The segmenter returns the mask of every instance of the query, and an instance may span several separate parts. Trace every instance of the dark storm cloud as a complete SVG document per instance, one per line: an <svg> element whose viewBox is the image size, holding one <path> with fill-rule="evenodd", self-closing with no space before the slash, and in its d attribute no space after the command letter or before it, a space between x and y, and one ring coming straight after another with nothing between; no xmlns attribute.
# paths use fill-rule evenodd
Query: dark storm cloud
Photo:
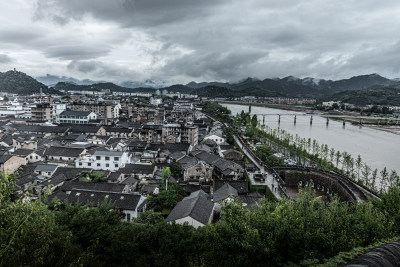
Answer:
<svg viewBox="0 0 400 267"><path fill-rule="evenodd" d="M196 0L116 0L99 0L93 1L71 0L38 0L37 7L35 14L35 18L43 18L48 17L61 24L65 24L71 20L80 20L86 15L91 15L99 19L117 22L124 26L154 26L183 20L204 15L212 10L213 6L217 5L220 0L204 0L200 1Z"/></svg>
<svg viewBox="0 0 400 267"><path fill-rule="evenodd" d="M207 77L211 79L215 77L226 80L232 79L246 75L248 66L256 63L263 58L268 57L268 53L264 51L248 50L240 50L235 52L211 53L195 53L186 55L169 62L162 70L164 74L173 76L178 75L185 75L196 78L203 77Z"/></svg>
<svg viewBox="0 0 400 267"><path fill-rule="evenodd" d="M0 64L5 63L9 63L13 61L12 58L5 54L0 54Z"/></svg>
<svg viewBox="0 0 400 267"><path fill-rule="evenodd" d="M108 54L110 50L109 49L92 46L57 46L55 47L51 47L47 49L46 48L45 55L48 57L53 57L68 60L77 60L92 59L107 55Z"/></svg>
<svg viewBox="0 0 400 267"><path fill-rule="evenodd" d="M129 36L130 31L138 31L146 35L146 41L138 46L142 55L150 57L149 63L137 64L141 66L148 64L152 65L136 70L144 75L155 77L160 76L166 79L177 77L184 80L237 80L249 76L257 76L261 78L277 76L311 76L334 79L372 72L398 77L399 65L397 30L400 26L398 15L400 11L400 2L393 0L384 1L370 0L361 1L355 0L310 0L306 1L290 0L167 0L38 0L34 17L41 22L51 21L65 30L71 25L94 20L116 26L121 30L120 36L138 45L140 41ZM107 64L99 59L105 55L110 55L110 60L119 46L97 46L105 49L95 49L83 48L81 53L80 48L45 48L43 53L49 57L73 60L68 69L90 74L97 73L107 76L119 76L124 72L120 65ZM149 48L153 43L157 43L158 48ZM96 59L96 61L83 61L78 59ZM97 47L91 43L85 47ZM127 69L132 65L125 62Z"/></svg>

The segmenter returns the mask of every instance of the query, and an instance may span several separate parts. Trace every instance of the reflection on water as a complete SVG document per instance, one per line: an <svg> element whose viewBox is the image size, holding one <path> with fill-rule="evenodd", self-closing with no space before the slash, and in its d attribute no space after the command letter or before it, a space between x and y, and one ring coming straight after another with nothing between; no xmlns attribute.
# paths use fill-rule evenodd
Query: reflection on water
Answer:
<svg viewBox="0 0 400 267"><path fill-rule="evenodd" d="M347 122L344 128L341 121L336 121L330 120L328 127L326 124L326 119L314 114L312 124L310 126L310 115L304 116L305 113L260 107L252 106L251 114L271 114L265 117L265 124L272 128L281 128L292 134L297 134L301 137L306 138L316 139L319 144L326 144L331 148L342 151L348 151L355 159L359 153L364 161L372 168L378 168L379 171L386 166L389 170L396 170L400 175L400 136L395 134L365 127L354 126ZM243 110L248 113L248 106L228 104L222 104L231 110L233 114L239 113ZM294 116L290 114L297 114L296 121L294 125ZM264 117L258 115L258 119L262 122ZM281 114L280 119L280 123L278 123L278 115L275 114Z"/></svg>

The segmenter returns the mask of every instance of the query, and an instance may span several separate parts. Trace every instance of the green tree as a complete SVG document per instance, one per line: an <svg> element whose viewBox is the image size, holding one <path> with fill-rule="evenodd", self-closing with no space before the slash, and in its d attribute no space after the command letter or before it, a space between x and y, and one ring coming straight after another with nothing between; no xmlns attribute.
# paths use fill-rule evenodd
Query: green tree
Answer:
<svg viewBox="0 0 400 267"><path fill-rule="evenodd" d="M372 189L377 190L376 183L376 181L378 173L378 169L374 169L373 173L372 171L371 183L371 187Z"/></svg>
<svg viewBox="0 0 400 267"><path fill-rule="evenodd" d="M168 178L170 177L171 173L170 168L168 167L164 167L162 170L162 183L160 187L162 188L160 189L168 190Z"/></svg>
<svg viewBox="0 0 400 267"><path fill-rule="evenodd" d="M371 185L370 179L371 169L367 164L363 164L362 175L363 178L362 182L368 187L372 189L373 187Z"/></svg>
<svg viewBox="0 0 400 267"><path fill-rule="evenodd" d="M179 164L175 163L171 163L167 166L169 166L171 173L172 176L178 178L181 176L181 168Z"/></svg>
<svg viewBox="0 0 400 267"><path fill-rule="evenodd" d="M258 123L257 115L254 114L252 117L251 122L251 126L254 128L256 128Z"/></svg>
<svg viewBox="0 0 400 267"><path fill-rule="evenodd" d="M149 210L142 213L141 213L140 217L135 219L135 222L138 223L149 224L153 224L164 223L164 218L162 215L162 213L151 211L153 210Z"/></svg>
<svg viewBox="0 0 400 267"><path fill-rule="evenodd" d="M358 155L356 160L355 163L357 170L357 180L360 181L360 173L362 165L362 160L360 155Z"/></svg>
<svg viewBox="0 0 400 267"><path fill-rule="evenodd" d="M381 184L380 191L381 193L385 191L387 189L389 180L389 174L386 167L384 167L384 168L380 173L381 177L381 181L380 186Z"/></svg>

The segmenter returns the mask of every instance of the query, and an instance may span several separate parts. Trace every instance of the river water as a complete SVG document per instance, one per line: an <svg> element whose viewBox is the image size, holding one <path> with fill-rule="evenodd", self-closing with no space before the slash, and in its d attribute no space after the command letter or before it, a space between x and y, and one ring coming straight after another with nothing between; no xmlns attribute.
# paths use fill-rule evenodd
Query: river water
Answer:
<svg viewBox="0 0 400 267"><path fill-rule="evenodd" d="M328 127L326 124L326 119L314 114L312 125L310 125L310 115L304 116L305 113L262 107L251 106L251 114L271 114L265 117L265 124L274 129L279 128L284 130L294 135L297 134L301 137L306 138L316 139L319 144L326 144L331 148L343 152L345 151L349 153L355 158L360 155L364 162L372 168L377 168L380 172L385 166L389 170L395 170L400 175L400 136L393 133L378 130L366 127L360 127L347 122L344 128L341 121L336 121L330 120ZM239 113L243 110L248 113L248 106L231 104L222 104L231 110L233 115ZM291 114L297 114L296 124L294 124L294 115ZM259 120L263 122L263 116L257 115ZM278 115L275 114L281 114L281 120L278 124Z"/></svg>

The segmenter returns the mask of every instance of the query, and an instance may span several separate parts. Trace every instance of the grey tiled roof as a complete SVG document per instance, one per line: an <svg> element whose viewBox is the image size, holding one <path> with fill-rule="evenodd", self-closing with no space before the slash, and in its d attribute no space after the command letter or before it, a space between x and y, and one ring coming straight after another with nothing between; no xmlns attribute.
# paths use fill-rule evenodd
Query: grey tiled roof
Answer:
<svg viewBox="0 0 400 267"><path fill-rule="evenodd" d="M108 201L116 208L127 210L136 210L140 201L141 195L121 193L109 192L105 192L90 190L79 190L73 189L67 199L68 203L80 204L92 206L96 206L100 204L104 201Z"/></svg>
<svg viewBox="0 0 400 267"><path fill-rule="evenodd" d="M225 184L227 183L228 184L237 190L238 194L245 194L249 192L248 186L248 182L244 180L221 180L215 179L214 182L214 191L218 190L220 188Z"/></svg>
<svg viewBox="0 0 400 267"><path fill-rule="evenodd" d="M55 147L53 146L45 150L44 156L50 156L69 157L79 157L79 155L85 150L81 148L59 147Z"/></svg>
<svg viewBox="0 0 400 267"><path fill-rule="evenodd" d="M226 199L230 197L232 198L236 196L238 196L238 194L237 190L228 184L224 184L224 185L214 192L213 196L213 200L214 202L218 202L222 200Z"/></svg>
<svg viewBox="0 0 400 267"><path fill-rule="evenodd" d="M201 223L206 225L213 212L214 204L205 197L201 193L196 196L184 198L182 201L178 202L167 218L166 222L173 221L184 218L188 216Z"/></svg>
<svg viewBox="0 0 400 267"><path fill-rule="evenodd" d="M57 169L58 165L46 164L41 164L37 166L34 171L38 171L51 172L55 171Z"/></svg>
<svg viewBox="0 0 400 267"><path fill-rule="evenodd" d="M123 192L125 185L121 184L111 183L100 183L86 182L80 181L74 180L76 181L69 181L64 183L61 190L70 191L75 189L86 190L104 191L107 192Z"/></svg>
<svg viewBox="0 0 400 267"><path fill-rule="evenodd" d="M87 111L77 111L67 110L65 111L64 111L59 115L64 116L87 116L91 113L93 112Z"/></svg>
<svg viewBox="0 0 400 267"><path fill-rule="evenodd" d="M143 164L126 164L124 168L119 169L120 174L121 173L128 174L136 173L145 174L151 174L153 173L155 169L155 165Z"/></svg>
<svg viewBox="0 0 400 267"><path fill-rule="evenodd" d="M122 156L124 152L120 151L113 151L101 150L97 150L94 154L94 156Z"/></svg>

